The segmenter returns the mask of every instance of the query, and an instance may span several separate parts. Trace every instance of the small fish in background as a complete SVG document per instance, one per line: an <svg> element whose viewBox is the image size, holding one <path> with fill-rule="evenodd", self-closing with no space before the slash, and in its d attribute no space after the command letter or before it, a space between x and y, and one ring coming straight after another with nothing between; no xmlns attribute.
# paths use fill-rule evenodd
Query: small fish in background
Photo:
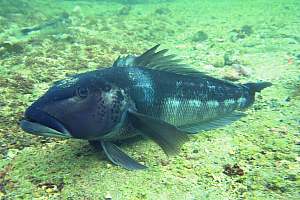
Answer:
<svg viewBox="0 0 300 200"><path fill-rule="evenodd" d="M32 26L33 27L28 27L21 29L21 33L24 35L28 35L29 34L32 32L41 30L49 27L53 27L58 25L59 24L65 24L70 23L69 14L67 13L62 13L59 17L51 20L46 21L38 25Z"/></svg>
<svg viewBox="0 0 300 200"><path fill-rule="evenodd" d="M180 63L180 59L175 59L175 55L166 55L167 49L157 51L158 44L138 57L130 55L118 58L111 67L75 75L57 82L41 97L26 110L24 119L20 123L23 130L34 135L84 139L92 143L101 145L108 159L115 164L130 170L147 168L125 154L114 142L141 135L151 139L159 145L167 155L173 155L178 153L182 144L188 141L188 134L195 134L201 131L217 128L229 124L245 115L241 111L253 104L256 92L272 85L268 82L238 84L214 78Z"/></svg>

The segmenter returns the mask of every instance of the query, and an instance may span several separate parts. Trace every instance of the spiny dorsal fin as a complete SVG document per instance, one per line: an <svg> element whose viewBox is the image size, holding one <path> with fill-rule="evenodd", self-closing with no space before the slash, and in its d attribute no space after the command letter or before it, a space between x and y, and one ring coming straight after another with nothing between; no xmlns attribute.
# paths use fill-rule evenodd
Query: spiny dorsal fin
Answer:
<svg viewBox="0 0 300 200"><path fill-rule="evenodd" d="M176 55L172 54L168 55L165 55L168 50L166 49L165 49L158 51L157 50L160 45L159 44L144 52L142 55L138 56L133 56L129 55L125 57L118 57L116 61L114 62L113 67L143 67L156 70L163 71L174 72L172 73L194 76L202 76L205 74L202 72L200 72L194 69L190 66L186 64L181 63L182 59L176 59Z"/></svg>

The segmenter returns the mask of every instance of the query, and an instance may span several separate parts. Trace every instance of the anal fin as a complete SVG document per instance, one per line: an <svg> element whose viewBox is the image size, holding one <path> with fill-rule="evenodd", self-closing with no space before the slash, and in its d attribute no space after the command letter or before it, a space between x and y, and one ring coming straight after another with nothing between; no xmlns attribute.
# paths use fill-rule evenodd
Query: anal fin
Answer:
<svg viewBox="0 0 300 200"><path fill-rule="evenodd" d="M180 130L185 131L191 134L195 134L201 131L205 131L214 129L222 127L232 123L235 121L239 120L239 119L247 114L239 112L238 112L234 112L229 114L221 116L215 119L204 122L195 123L182 126L179 127Z"/></svg>
<svg viewBox="0 0 300 200"><path fill-rule="evenodd" d="M120 166L126 169L131 170L137 170L146 169L147 167L139 163L130 157L125 153L116 145L111 142L101 140L101 145L105 153L109 160L115 164Z"/></svg>

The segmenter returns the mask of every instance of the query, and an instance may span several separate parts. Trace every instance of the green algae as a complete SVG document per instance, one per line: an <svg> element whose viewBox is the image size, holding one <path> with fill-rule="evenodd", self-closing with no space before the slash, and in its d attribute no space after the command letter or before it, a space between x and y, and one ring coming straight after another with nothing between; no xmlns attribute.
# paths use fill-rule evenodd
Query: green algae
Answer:
<svg viewBox="0 0 300 200"><path fill-rule="evenodd" d="M300 6L298 1L232 1L219 1L215 3L208 1L176 1L160 3L130 5L130 10L124 10L124 4L95 1L59 1L55 4L51 1L32 1L28 3L20 0L23 10L4 1L7 10L0 1L0 22L5 31L0 33L0 78L0 151L1 155L0 168L0 199L103 199L108 195L115 199L297 199L300 190L299 163L299 118L300 114L299 83L299 63L297 59L299 44L296 33L300 31L298 10ZM86 141L56 139L31 136L21 131L18 124L26 107L43 93L53 82L71 74L92 70L102 66L109 66L117 56L129 53L140 53L157 43L177 54L196 68L216 76L222 77L225 63L224 56L226 52L230 52L238 62L251 70L251 75L238 78L242 82L262 80L271 81L274 85L257 95L257 100L254 106L245 112L249 115L232 125L212 131L208 131L191 137L191 141L184 145L182 154L168 159L155 144L146 140L122 145L122 148L139 161L150 167L145 171L128 171L110 164L102 153L89 146ZM20 34L21 28L34 26L55 18L65 12L70 15L70 23L54 28L48 28L25 35ZM195 42L192 37L200 30L210 37L204 42ZM239 167L244 175L224 173L229 165ZM245 36L232 40L232 30L236 30Z"/></svg>

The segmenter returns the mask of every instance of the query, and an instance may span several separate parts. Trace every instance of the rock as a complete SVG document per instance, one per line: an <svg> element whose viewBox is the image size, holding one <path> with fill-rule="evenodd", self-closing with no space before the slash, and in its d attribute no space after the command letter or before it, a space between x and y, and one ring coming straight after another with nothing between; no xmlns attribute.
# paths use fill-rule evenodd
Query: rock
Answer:
<svg viewBox="0 0 300 200"><path fill-rule="evenodd" d="M223 57L217 56L215 57L214 57L212 61L211 61L213 66L215 67L220 68L225 66L225 62Z"/></svg>
<svg viewBox="0 0 300 200"><path fill-rule="evenodd" d="M236 81L241 79L241 77L239 73L235 70L231 68L226 69L223 73L223 79L225 79L231 81Z"/></svg>
<svg viewBox="0 0 300 200"><path fill-rule="evenodd" d="M47 188L46 191L48 193L54 193L55 191L51 188Z"/></svg>
<svg viewBox="0 0 300 200"><path fill-rule="evenodd" d="M77 6L74 7L72 11L74 13L81 14L82 10L81 12L81 7L77 5Z"/></svg>
<svg viewBox="0 0 300 200"><path fill-rule="evenodd" d="M228 153L231 155L234 155L235 153L235 151L234 150L230 150Z"/></svg>
<svg viewBox="0 0 300 200"><path fill-rule="evenodd" d="M196 153L200 152L198 151L200 150L195 149L191 152Z"/></svg>
<svg viewBox="0 0 300 200"><path fill-rule="evenodd" d="M10 41L5 41L1 43L0 44L0 56L2 52L3 53L6 53L4 52L11 53L19 53L23 52L24 47L23 47L22 43L14 43Z"/></svg>
<svg viewBox="0 0 300 200"><path fill-rule="evenodd" d="M162 166L166 166L171 162L169 160L161 159L161 161L160 161L162 165Z"/></svg>
<svg viewBox="0 0 300 200"><path fill-rule="evenodd" d="M224 63L225 65L229 65L238 64L239 62L237 57L234 51L226 51L223 58L224 59Z"/></svg>
<svg viewBox="0 0 300 200"><path fill-rule="evenodd" d="M252 26L246 25L245 25L240 28L242 29L233 29L230 33L230 40L233 42L235 42L240 39L243 39L251 35L252 33L253 35L253 31Z"/></svg>
<svg viewBox="0 0 300 200"><path fill-rule="evenodd" d="M104 198L104 200L112 200L112 197L110 193L107 193Z"/></svg>
<svg viewBox="0 0 300 200"><path fill-rule="evenodd" d="M204 32L203 31L199 31L193 35L192 40L192 41L197 42L202 42L208 39L208 35Z"/></svg>
<svg viewBox="0 0 300 200"><path fill-rule="evenodd" d="M19 150L17 149L9 149L7 153L7 157L8 159L12 159L18 154Z"/></svg>
<svg viewBox="0 0 300 200"><path fill-rule="evenodd" d="M242 26L242 28L240 30L240 32L248 36L250 36L253 32L253 31L252 27L248 25L246 25Z"/></svg>
<svg viewBox="0 0 300 200"><path fill-rule="evenodd" d="M112 164L108 163L106 165L107 168L111 168L112 166Z"/></svg>
<svg viewBox="0 0 300 200"><path fill-rule="evenodd" d="M229 176L240 175L238 176L243 176L244 174L244 170L240 168L241 167L237 165L239 164L234 164L232 167L230 164L226 164L224 167L224 169L223 173Z"/></svg>
<svg viewBox="0 0 300 200"><path fill-rule="evenodd" d="M132 9L132 7L128 5L123 7L118 11L118 15L129 15L129 14Z"/></svg>
<svg viewBox="0 0 300 200"><path fill-rule="evenodd" d="M246 68L246 67L239 64L233 64L232 66L235 71L236 69L236 71L240 76L249 77L251 75L252 71L248 68Z"/></svg>
<svg viewBox="0 0 300 200"><path fill-rule="evenodd" d="M161 15L165 15L171 13L171 10L168 8L159 8L155 10L155 13Z"/></svg>
<svg viewBox="0 0 300 200"><path fill-rule="evenodd" d="M0 198L1 200L3 196L4 198L5 194L5 192L4 194L1 190L0 193Z"/></svg>
<svg viewBox="0 0 300 200"><path fill-rule="evenodd" d="M231 66L227 66L227 67L223 69L222 74L223 74L223 78L227 80L234 81L240 80L243 77L249 77L251 75L252 71L244 66L243 66L239 64L234 64Z"/></svg>

